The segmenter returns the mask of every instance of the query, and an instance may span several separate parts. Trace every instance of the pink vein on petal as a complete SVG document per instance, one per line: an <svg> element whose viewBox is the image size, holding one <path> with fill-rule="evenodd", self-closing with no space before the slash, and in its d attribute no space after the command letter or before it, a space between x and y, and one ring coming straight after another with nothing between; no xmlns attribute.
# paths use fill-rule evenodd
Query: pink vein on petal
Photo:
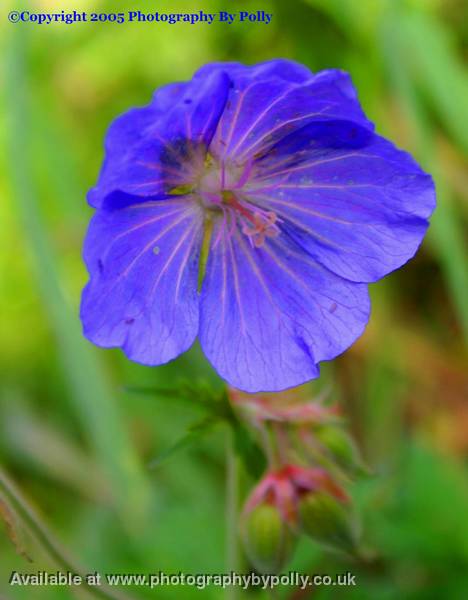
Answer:
<svg viewBox="0 0 468 600"><path fill-rule="evenodd" d="M245 157L247 153L252 152L258 144L263 142L276 131L279 130L292 123L316 116L320 116L325 111L327 107L321 111L307 114L291 119L282 122L267 132L265 132L263 136L252 144L243 150L243 152L239 158Z"/></svg>
<svg viewBox="0 0 468 600"><path fill-rule="evenodd" d="M159 283L162 277L167 270L171 264L186 240L190 234L194 231L196 232L196 226L188 229L180 239L169 256L160 272L151 289L149 296L150 302L153 297ZM191 246L188 247L191 249Z"/></svg>
<svg viewBox="0 0 468 600"><path fill-rule="evenodd" d="M116 280L117 282L128 274L135 264L149 249L152 246L160 239L173 229L179 224L185 220L189 214L189 211L185 211L182 217L173 222L167 227L163 230L145 246L141 252L135 257L127 267L120 275Z"/></svg>
<svg viewBox="0 0 468 600"><path fill-rule="evenodd" d="M231 155L234 155L236 150L243 144L249 134L254 128L275 105L282 100L294 90L289 89L264 109L260 114L248 128L237 142L234 147L230 152Z"/></svg>

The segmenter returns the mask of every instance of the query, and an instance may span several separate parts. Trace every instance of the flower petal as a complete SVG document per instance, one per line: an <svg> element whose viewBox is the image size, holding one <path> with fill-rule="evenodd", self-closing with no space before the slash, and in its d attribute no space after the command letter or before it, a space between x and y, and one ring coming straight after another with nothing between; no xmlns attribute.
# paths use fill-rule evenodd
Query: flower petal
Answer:
<svg viewBox="0 0 468 600"><path fill-rule="evenodd" d="M391 143L354 123L337 121L311 125L281 141L270 156L264 158L257 163L251 183L245 189L246 196L256 203L273 211L283 220L282 229L287 232L315 259L338 275L357 282L373 282L407 262L416 253L428 226L427 220L435 206L435 191L431 177L423 172L409 154L395 148Z"/></svg>
<svg viewBox="0 0 468 600"><path fill-rule="evenodd" d="M191 179L192 169L205 156L201 149L209 145L226 102L230 81L226 73L218 72L198 83L176 84L162 89L160 93L156 93L150 106L132 110L117 119L109 130L106 141L106 158L96 186L89 191L88 200L92 206L114 208L134 202L141 202L141 197L155 199L167 197L172 188L182 185Z"/></svg>
<svg viewBox="0 0 468 600"><path fill-rule="evenodd" d="M198 330L198 299L197 286L199 254L202 240L203 216L198 205L184 198L170 201L148 202L114 211L98 210L91 221L85 244L84 256L91 278L83 293L81 307L81 317L85 335L95 344L105 347L122 347L129 358L143 364L154 365L165 363L188 349L193 342Z"/></svg>
<svg viewBox="0 0 468 600"><path fill-rule="evenodd" d="M313 260L286 235L276 238L268 238L264 246L255 249L250 246L245 236L237 232L219 236L219 222L215 227L201 298L200 342L207 357L221 376L234 386L247 392L276 391L300 384L319 375L317 362L331 359L345 350L362 332L368 320L369 302L366 285L350 283L325 269Z"/></svg>
<svg viewBox="0 0 468 600"><path fill-rule="evenodd" d="M217 156L238 162L242 162L264 154L276 143L287 135L313 122L334 119L348 119L372 130L374 126L365 116L359 104L355 90L347 73L337 70L324 71L304 81L299 82L277 77L259 77L255 70L237 68L229 74L234 83L210 148Z"/></svg>
<svg viewBox="0 0 468 600"><path fill-rule="evenodd" d="M297 62L286 59L274 59L256 64L247 66L237 62L214 62L203 66L194 74L194 79L202 79L214 72L226 72L232 80L246 75L252 80L259 79L268 79L275 77L288 81L300 83L312 78L314 76L308 68Z"/></svg>

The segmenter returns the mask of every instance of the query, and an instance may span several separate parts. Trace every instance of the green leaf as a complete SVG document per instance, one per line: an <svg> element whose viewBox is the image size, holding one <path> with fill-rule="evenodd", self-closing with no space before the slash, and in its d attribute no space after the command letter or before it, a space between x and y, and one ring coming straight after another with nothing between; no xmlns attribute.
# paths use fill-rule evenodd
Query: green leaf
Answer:
<svg viewBox="0 0 468 600"><path fill-rule="evenodd" d="M126 386L125 391L132 393L146 394L156 397L165 397L191 403L197 402L210 414L204 420L192 426L186 434L160 456L150 463L149 467L154 468L178 451L191 445L202 435L208 432L213 425L223 421L231 427L233 432L235 449L244 463L245 468L254 478L258 478L264 471L266 464L264 455L248 431L232 409L228 396L225 390L221 392L212 390L203 382L191 382L181 381L178 387L169 388Z"/></svg>
<svg viewBox="0 0 468 600"><path fill-rule="evenodd" d="M124 386L123 391L127 393L145 395L161 400L168 398L193 406L195 405L201 407L208 412L221 418L226 418L227 415L224 397L224 391L214 390L204 381L190 382L192 381L181 380L173 387L146 386L130 385Z"/></svg>
<svg viewBox="0 0 468 600"><path fill-rule="evenodd" d="M198 440L212 431L215 425L219 423L219 419L210 416L190 426L185 435L180 438L177 442L165 450L157 457L150 462L148 466L150 469L154 469L160 466L164 462L178 452L191 446Z"/></svg>

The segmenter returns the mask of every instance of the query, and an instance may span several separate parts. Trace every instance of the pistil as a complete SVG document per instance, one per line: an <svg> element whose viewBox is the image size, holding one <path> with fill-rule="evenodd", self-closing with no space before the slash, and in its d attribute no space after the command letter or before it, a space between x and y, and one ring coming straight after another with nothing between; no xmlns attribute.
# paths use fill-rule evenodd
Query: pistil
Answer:
<svg viewBox="0 0 468 600"><path fill-rule="evenodd" d="M215 242L217 244L222 235L232 236L236 226L239 226L242 233L247 236L252 246L261 247L264 243L266 238L278 236L279 232L278 224L279 220L274 212L261 209L243 196L243 188L249 178L252 168L251 163L247 163L244 167L234 167L223 162L217 165L213 162L215 160L211 156L209 161L205 163L206 169L198 184L198 194L205 208L221 211L223 222Z"/></svg>

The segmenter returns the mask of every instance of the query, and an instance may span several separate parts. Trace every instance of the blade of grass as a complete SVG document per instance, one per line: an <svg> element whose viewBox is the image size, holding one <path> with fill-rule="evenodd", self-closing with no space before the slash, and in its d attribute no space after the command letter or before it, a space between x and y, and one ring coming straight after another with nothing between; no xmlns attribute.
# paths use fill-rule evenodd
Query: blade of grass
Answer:
<svg viewBox="0 0 468 600"><path fill-rule="evenodd" d="M12 188L16 205L24 227L25 238L31 249L34 258L39 290L52 328L56 337L65 376L70 388L69 396L80 419L84 430L94 448L98 462L102 464L111 484L114 502L126 523L136 523L137 514L143 521L148 501L148 487L139 461L132 447L116 402L100 369L93 352L83 338L77 317L66 303L57 274L55 257L38 209L34 183L32 158L29 154L30 110L28 100L30 96L27 79L27 28L15 27L12 31L6 62L7 67L5 93L9 117L7 129L7 149Z"/></svg>
<svg viewBox="0 0 468 600"><path fill-rule="evenodd" d="M108 503L109 495L107 479L104 475L94 459L90 457L75 443L44 419L37 417L19 405L9 410L2 421L1 432L3 443L11 455L19 458L50 478L58 480L60 484L69 486L72 491L91 501L104 504Z"/></svg>
<svg viewBox="0 0 468 600"><path fill-rule="evenodd" d="M468 312L467 308L468 288L468 254L462 229L462 221L455 208L449 187L435 157L434 134L427 116L425 107L416 93L413 82L416 80L410 70L411 61L407 61L407 52L411 45L412 39L406 39L405 34L412 30L403 26L404 15L390 12L383 21L382 34L383 56L388 72L414 131L416 139L414 145L418 155L435 179L438 204L429 228L428 241L432 246L440 263L458 319L466 340L468 341ZM425 40L432 53L437 51L437 44L433 47L430 41Z"/></svg>
<svg viewBox="0 0 468 600"><path fill-rule="evenodd" d="M468 120L468 78L466 67L462 64L454 50L449 34L442 24L423 11L415 11L407 14L404 20L400 21L400 39L406 48L406 55L411 58L407 62L410 67L414 79L418 81L428 96L441 121L462 150L468 154L468 130L464 125Z"/></svg>

